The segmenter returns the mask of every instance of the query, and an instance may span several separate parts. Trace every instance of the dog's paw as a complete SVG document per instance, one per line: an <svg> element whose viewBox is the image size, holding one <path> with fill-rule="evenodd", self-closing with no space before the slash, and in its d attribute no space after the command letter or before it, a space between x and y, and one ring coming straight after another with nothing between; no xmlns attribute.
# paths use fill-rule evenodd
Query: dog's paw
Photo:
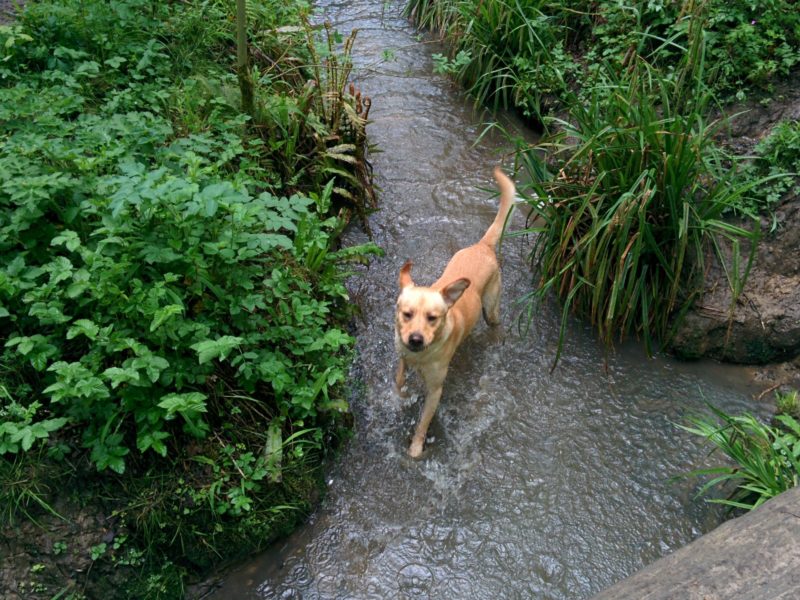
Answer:
<svg viewBox="0 0 800 600"><path fill-rule="evenodd" d="M421 457L423 452L423 442L412 441L412 442L408 450L408 455L412 458L416 459Z"/></svg>

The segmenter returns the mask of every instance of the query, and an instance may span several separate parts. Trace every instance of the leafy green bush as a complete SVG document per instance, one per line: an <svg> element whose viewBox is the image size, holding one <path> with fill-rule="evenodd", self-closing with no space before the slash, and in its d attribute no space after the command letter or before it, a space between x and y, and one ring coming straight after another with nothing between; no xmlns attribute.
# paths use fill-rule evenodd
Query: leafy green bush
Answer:
<svg viewBox="0 0 800 600"><path fill-rule="evenodd" d="M345 328L353 312L344 283L346 264L378 251L373 245L339 249L337 241L346 220L339 201L366 180L352 175L365 151L363 98L344 89L347 70L331 65L340 49L330 38L321 44L303 27L258 36L281 50L273 61L266 45L254 51L274 72L263 71L258 89L259 115L242 116L235 91L228 3L154 3L142 0L91 1L31 2L19 24L0 31L0 480L27 469L25 459L73 466L58 481L86 472L86 462L104 475L82 486L110 500L152 565L176 564L195 573L230 555L262 545L294 523L314 495L321 459L337 432L338 415L347 410L343 388L354 341ZM17 505L47 507L46 482L25 487L9 490ZM305 83L315 69L298 61L326 48L329 68L315 93ZM266 22L287 10L301 26L304 1L296 7L254 8L252 15ZM323 97L332 85L343 88L336 98ZM110 560L112 553L98 553L97 560Z"/></svg>
<svg viewBox="0 0 800 600"><path fill-rule="evenodd" d="M777 415L778 427L767 426L750 414L732 416L712 407L712 415L690 417L688 426L680 426L686 431L704 437L733 461L733 466L727 465L694 471L687 476L714 476L701 487L699 494L704 494L712 488L728 483L734 483L735 487L729 498L709 500L732 507L750 510L756 508L769 499L797 485L800 480L800 423L790 415Z"/></svg>
<svg viewBox="0 0 800 600"><path fill-rule="evenodd" d="M643 338L649 353L657 341L666 342L679 318L703 287L707 252L715 250L725 268L735 298L739 294L751 264L741 259L740 244L754 245L758 238L757 222L751 230L724 222L720 217L728 208L740 207L753 182L734 185L736 170L731 168L731 159L713 143L720 124L707 123L704 117L712 97L702 82L703 40L698 34L677 77L663 79L645 61L636 61L618 78L611 67L599 74L587 103L574 99L566 120L552 119L556 133L522 155L535 179L532 207L545 221L531 257L542 276L532 301L552 291L563 301L564 325L569 311L591 321L607 344L632 333ZM551 151L544 163L539 147ZM725 257L721 247L730 247L731 257Z"/></svg>
<svg viewBox="0 0 800 600"><path fill-rule="evenodd" d="M434 29L448 40L454 60L450 61L440 58L437 69L453 76L464 85L479 103L498 109L518 108L525 116L537 118L544 113L568 90L568 85L579 71L576 62L566 51L565 21L560 11L555 8L556 16L546 14L555 7L546 1L510 2L504 0L492 2L456 1L435 2L427 0L418 0L407 3L406 11L420 26Z"/></svg>

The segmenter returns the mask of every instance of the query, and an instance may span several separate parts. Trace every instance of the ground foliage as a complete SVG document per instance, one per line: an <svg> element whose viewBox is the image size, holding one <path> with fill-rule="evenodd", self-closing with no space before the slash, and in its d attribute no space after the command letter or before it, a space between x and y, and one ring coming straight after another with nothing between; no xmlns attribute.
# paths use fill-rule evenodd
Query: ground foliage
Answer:
<svg viewBox="0 0 800 600"><path fill-rule="evenodd" d="M751 414L730 415L712 406L708 414L690 416L687 424L680 427L685 431L703 437L713 446L713 450L724 454L733 464L725 464L688 473L686 477L701 477L706 480L697 495L703 495L717 487L729 492L726 498L715 498L708 501L726 505L731 509L753 510L771 498L798 485L800 481L800 424L798 420L798 392L794 390L787 393L778 393L776 400L778 412L772 424L766 424Z"/></svg>
<svg viewBox="0 0 800 600"><path fill-rule="evenodd" d="M357 91L345 89L348 58L335 31L322 36L304 21L305 3L250 3L258 114L241 115L233 71L232 5L220 2L188 4L125 0L87 2L65 1L31 3L17 24L0 28L0 446L5 524L51 507L54 472L62 483L100 471L83 485L108 501L136 559L121 563L137 572L130 578L135 597L174 595L184 573L196 573L265 542L291 524L314 497L318 467L346 408L343 384L354 340L344 326L351 313L342 266L377 250L372 246L337 249L337 238L349 214L366 215L365 197L371 203L363 132L367 109ZM27 479L31 460L55 465ZM92 559L121 561L109 546Z"/></svg>

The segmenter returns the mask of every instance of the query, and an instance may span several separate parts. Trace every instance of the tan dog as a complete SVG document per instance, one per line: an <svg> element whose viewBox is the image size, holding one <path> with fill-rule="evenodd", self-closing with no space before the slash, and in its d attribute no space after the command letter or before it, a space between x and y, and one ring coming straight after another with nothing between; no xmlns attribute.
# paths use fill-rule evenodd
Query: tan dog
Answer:
<svg viewBox="0 0 800 600"><path fill-rule="evenodd" d="M473 328L482 312L487 324L494 326L500 323L499 308L500 304L501 278L495 250L515 198L515 185L499 168L495 168L494 175L501 191L500 207L492 224L478 243L457 252L452 258L440 278L431 287L415 286L410 275L412 264L409 260L400 270L399 283L401 292L397 301L395 336L395 344L400 359L395 379L398 393L403 394L407 367L412 367L421 374L426 388L426 395L422 415L415 431L408 453L415 458L421 455L429 425L438 406L449 364L457 348Z"/></svg>

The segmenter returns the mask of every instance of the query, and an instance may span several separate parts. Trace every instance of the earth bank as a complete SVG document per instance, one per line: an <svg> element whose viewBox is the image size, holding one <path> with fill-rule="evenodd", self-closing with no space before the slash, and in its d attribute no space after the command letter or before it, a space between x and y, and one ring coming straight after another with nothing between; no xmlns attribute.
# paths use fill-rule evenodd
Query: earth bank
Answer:
<svg viewBox="0 0 800 600"><path fill-rule="evenodd" d="M800 264L800 197L790 194L777 208L774 215L761 218L762 238L757 249L752 269L741 295L731 310L731 294L722 270L717 263L710 270L705 293L688 314L671 345L671 350L680 358L689 359L707 357L727 362L760 366L754 370L754 379L763 384L767 390L783 386L797 388L800 384ZM739 154L746 154L781 121L797 121L800 116L800 93L795 78L793 82L779 86L768 103L755 100L745 105L733 107L727 113L732 117L729 142Z"/></svg>

